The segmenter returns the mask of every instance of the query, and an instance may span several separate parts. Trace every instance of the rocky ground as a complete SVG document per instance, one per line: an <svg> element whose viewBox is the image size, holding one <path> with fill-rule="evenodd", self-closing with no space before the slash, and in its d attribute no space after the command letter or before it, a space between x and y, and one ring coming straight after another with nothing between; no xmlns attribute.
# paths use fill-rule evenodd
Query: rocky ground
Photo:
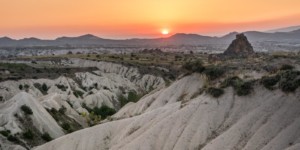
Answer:
<svg viewBox="0 0 300 150"><path fill-rule="evenodd" d="M31 148L46 142L48 140L38 140L46 133L53 139L57 138L66 134L86 127L95 125L106 119L106 117L117 111L124 105L129 102L133 102L138 100L142 96L153 90L165 87L165 80L161 77L145 73L141 74L137 68L133 67L128 67L116 64L101 62L97 62L81 60L73 60L69 67L89 68L97 68L92 70L76 70L80 72L70 72L65 76L61 76L55 79L34 79L8 80L1 82L0 87L1 102L0 107L0 118L1 142L1 148L6 149L13 148L12 143L22 146L26 148ZM24 106L28 107L30 111L23 110ZM29 133L30 137L26 137L25 133Z"/></svg>
<svg viewBox="0 0 300 150"><path fill-rule="evenodd" d="M217 150L226 149L230 150L234 149L295 150L299 148L300 136L299 126L300 122L299 100L300 86L300 62L298 56L271 56L263 54L247 58L238 58L211 62L190 55L182 57L192 58L187 62L180 61L172 67L165 68L160 64L134 64L123 55L117 56L126 60L118 63L89 59L70 58L59 63L53 63L53 61L39 60L35 63L24 60L21 62L33 70L46 67L41 73L49 72L52 68L69 69L62 75L56 78L45 78L39 75L36 79L28 78L12 80L6 79L1 82L0 89L0 144L2 149L43 149L56 150L75 149L79 150L92 149L120 149L124 150L145 149L179 149L208 149ZM4 68L4 73L9 76L9 68ZM11 61L15 64L22 60L17 61Z"/></svg>

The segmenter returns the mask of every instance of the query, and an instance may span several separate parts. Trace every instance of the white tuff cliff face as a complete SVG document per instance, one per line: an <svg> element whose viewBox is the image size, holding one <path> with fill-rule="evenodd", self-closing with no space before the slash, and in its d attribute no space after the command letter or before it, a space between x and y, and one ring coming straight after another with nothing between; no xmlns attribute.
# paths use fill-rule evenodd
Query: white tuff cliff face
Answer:
<svg viewBox="0 0 300 150"><path fill-rule="evenodd" d="M58 125L57 121L52 117L48 111L52 109L58 110L65 108L64 114L75 121L84 128L88 126L87 119L82 114L89 114L87 110L83 107L83 104L90 108L98 107L99 108L103 105L105 105L116 110L120 109L119 95L122 95L126 97L128 93L133 91L138 94L142 94L153 90L162 88L166 85L164 79L161 77L148 74L141 74L137 68L131 67L126 67L118 64L97 62L82 60L77 60L78 64L73 63L72 65L78 67L86 67L95 65L98 66L99 70L92 72L81 72L75 73L74 77L68 77L62 76L54 80L48 79L25 79L17 81L5 81L0 83L0 96L4 99L0 104L0 131L10 130L11 134L19 133L23 133L26 127L19 121L18 117L23 118L25 114L20 109L22 105L26 105L32 109L33 114L28 116L32 119L32 122L41 134L47 132L53 138L57 138L65 134L63 129ZM6 140L0 140L1 146L6 145L6 148L14 148L13 143L9 142L0 133L0 137ZM43 93L40 88L37 87L37 84L41 85L45 84L47 87L47 91ZM81 95L76 95L77 90L83 94Z"/></svg>
<svg viewBox="0 0 300 150"><path fill-rule="evenodd" d="M26 104L27 106L31 108L34 115L32 115L28 116L32 119L33 123L38 130L43 133L43 132L47 131L52 137L56 138L61 136L65 134L64 133L57 123L40 103L33 97L29 94L25 92L20 92L22 93L17 94L6 103L4 105L0 105L0 117L1 125L5 125L3 127L11 131L12 135L13 134L23 131L19 128L18 123L19 125L16 115L19 117L23 116L25 114L22 114L20 108L21 106Z"/></svg>
<svg viewBox="0 0 300 150"><path fill-rule="evenodd" d="M231 150L235 149L252 150L258 149L267 150L294 150L299 149L300 137L300 103L299 99L300 93L299 89L293 94L286 94L278 90L270 91L258 85L255 86L253 93L247 96L239 96L235 95L231 87L225 89L225 93L219 98L213 98L205 93L198 93L204 83L203 79L198 73L185 77L177 81L168 87L144 96L138 103L129 103L113 116L114 121L105 123L89 128L75 132L40 146L35 150L63 150L67 149L78 150L97 150L101 149L120 150L136 150L140 149L147 150L181 150L185 149L222 150Z"/></svg>

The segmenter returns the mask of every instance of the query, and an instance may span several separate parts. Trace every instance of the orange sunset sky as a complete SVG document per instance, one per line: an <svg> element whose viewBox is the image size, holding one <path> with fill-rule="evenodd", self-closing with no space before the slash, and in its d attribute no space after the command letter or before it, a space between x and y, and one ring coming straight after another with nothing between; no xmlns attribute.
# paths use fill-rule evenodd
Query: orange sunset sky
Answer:
<svg viewBox="0 0 300 150"><path fill-rule="evenodd" d="M221 35L233 31L238 31L255 30L262 31L282 27L300 25L300 0L0 0L0 37L7 36L14 38L35 37L47 39L52 39L61 36L76 36L89 33L106 38L133 38L137 37L144 38L148 38L166 36L161 34L163 29L168 30L170 34L181 33L195 33L207 35Z"/></svg>

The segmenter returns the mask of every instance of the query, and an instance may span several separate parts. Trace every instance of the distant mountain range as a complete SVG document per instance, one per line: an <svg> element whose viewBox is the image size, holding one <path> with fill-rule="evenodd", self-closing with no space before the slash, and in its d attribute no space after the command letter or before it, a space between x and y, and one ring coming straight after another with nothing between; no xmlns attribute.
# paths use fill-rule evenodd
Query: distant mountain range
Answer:
<svg viewBox="0 0 300 150"><path fill-rule="evenodd" d="M266 31L272 33L279 32L289 32L293 31L298 30L300 29L300 26L293 26L289 27L281 28L270 30Z"/></svg>
<svg viewBox="0 0 300 150"><path fill-rule="evenodd" d="M127 39L123 40L107 39L102 38L89 34L77 37L61 37L54 40L43 40L35 38L27 38L19 40L12 39L8 37L4 37L0 38L0 47L21 47L44 46L57 46L61 47L72 46L79 46L77 47L86 46L165 46L172 45L176 46L181 45L189 45L193 46L204 45L217 45L228 44L236 37L237 32L233 32L226 35L220 37L202 36L204 35L192 34L178 33L166 38L142 39ZM293 43L300 44L300 29L288 32L275 32L273 33L267 32L249 31L244 33L247 37L251 43L268 42Z"/></svg>

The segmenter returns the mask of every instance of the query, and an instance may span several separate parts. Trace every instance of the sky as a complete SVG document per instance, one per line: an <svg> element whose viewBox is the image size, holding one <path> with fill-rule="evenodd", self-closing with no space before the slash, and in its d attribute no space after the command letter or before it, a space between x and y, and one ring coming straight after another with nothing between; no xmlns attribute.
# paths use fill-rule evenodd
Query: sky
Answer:
<svg viewBox="0 0 300 150"><path fill-rule="evenodd" d="M241 32L251 30L263 31L278 28L290 26L300 25L300 0L0 0L0 37L7 36L18 39L28 37L36 37L46 39L52 39L63 36L77 36L85 34L92 34L106 38L148 38L168 36L177 33L194 33L206 35L220 35L235 31ZM162 31L168 31L169 35L162 34Z"/></svg>

